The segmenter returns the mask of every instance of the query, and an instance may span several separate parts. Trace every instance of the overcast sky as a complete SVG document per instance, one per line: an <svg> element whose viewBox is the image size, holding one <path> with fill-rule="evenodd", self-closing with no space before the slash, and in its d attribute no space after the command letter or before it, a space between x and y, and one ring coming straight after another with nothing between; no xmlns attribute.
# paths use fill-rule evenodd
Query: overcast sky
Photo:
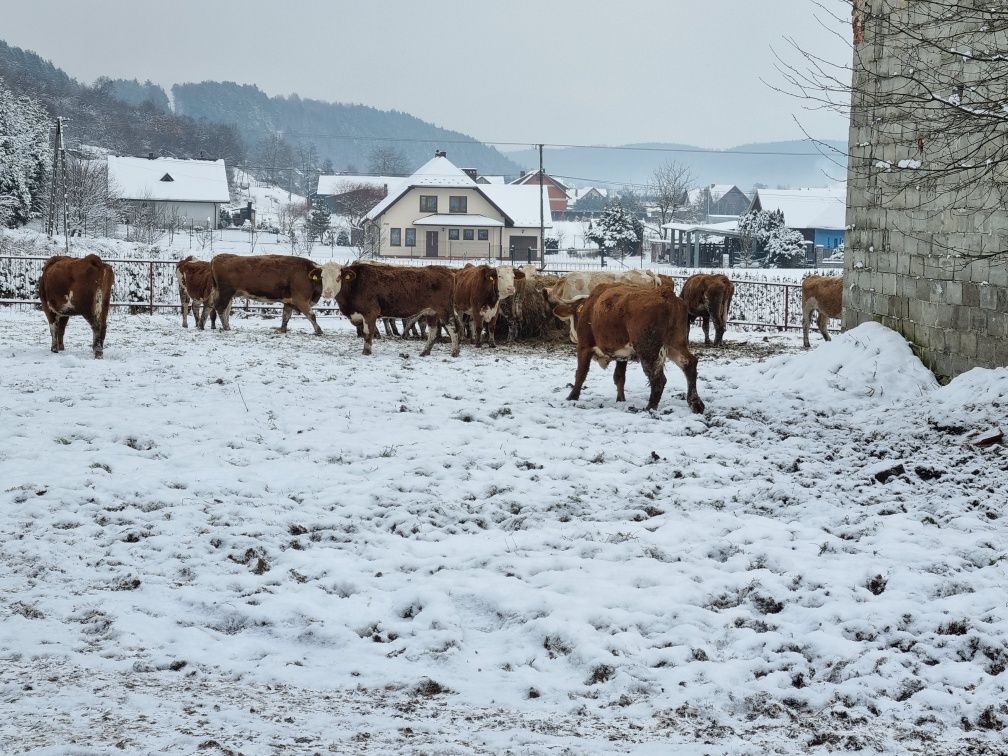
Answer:
<svg viewBox="0 0 1008 756"><path fill-rule="evenodd" d="M617 144L647 141L677 142L719 148L757 141L802 138L794 116L817 138L847 138L847 125L841 116L804 111L801 101L773 92L761 79L779 80L771 48L786 51L786 34L823 57L846 62L848 26L838 29L842 38L821 28L812 0L631 0L602 2L595 0L359 0L355 2L230 0L177 0L158 4L135 0L2 2L0 39L40 54L82 81L91 82L99 76L150 79L168 88L172 83L210 79L253 83L269 94L287 94L401 110L487 141ZM843 13L841 0L826 0Z"/></svg>

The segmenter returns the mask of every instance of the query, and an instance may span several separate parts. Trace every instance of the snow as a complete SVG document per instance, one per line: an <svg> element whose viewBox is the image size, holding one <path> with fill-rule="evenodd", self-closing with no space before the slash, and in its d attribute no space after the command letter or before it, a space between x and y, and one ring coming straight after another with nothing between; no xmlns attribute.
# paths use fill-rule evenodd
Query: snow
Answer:
<svg viewBox="0 0 1008 756"><path fill-rule="evenodd" d="M791 228L800 229L808 228L831 229L844 229L846 214L846 188L842 186L825 188L806 188L791 190L781 190L761 189L757 190L754 207L758 199L759 208L767 211L782 210L786 225Z"/></svg>
<svg viewBox="0 0 1008 756"><path fill-rule="evenodd" d="M627 404L617 406L610 375L593 365L580 402L564 401L575 368L571 345L519 346L418 358L419 343L380 341L368 359L345 318L321 318L325 336L314 337L300 318L285 337L272 331L277 321L233 316L231 333L183 331L175 317L112 315L104 361L89 358L89 330L76 318L67 330L67 352L52 356L41 314L0 310L0 492L1 743L10 751L168 750L439 752L756 752L821 742L856 749L960 752L1004 742L990 724L1005 720L1008 608L1005 602L1004 504L1008 493L1004 445L980 448L963 441L968 431L1006 423L1008 369L972 371L939 389L899 337L879 326L861 326L805 353L796 337L729 333L724 350L698 348L704 416L688 413L681 372L667 365L668 386L657 413L641 412L648 390L638 365L627 370ZM905 472L881 485L860 472L887 459L904 462Z"/></svg>
<svg viewBox="0 0 1008 756"><path fill-rule="evenodd" d="M392 190L404 181L404 177L400 176L368 175L337 174L335 175L320 175L318 180L317 189L317 195L338 195L354 187L366 186Z"/></svg>
<svg viewBox="0 0 1008 756"><path fill-rule="evenodd" d="M305 197L282 188L259 180L240 169L236 169L234 174L235 186L235 199L234 206L238 208L243 207L248 201L252 202L256 212L256 223L278 225L282 209L290 205L305 207L307 202Z"/></svg>
<svg viewBox="0 0 1008 756"><path fill-rule="evenodd" d="M145 199L151 200L226 203L230 201L225 165L223 160L189 160L163 157L152 159L109 155L108 160L109 183L115 187L118 195L126 199L136 200ZM161 180L167 175L171 177L171 181Z"/></svg>

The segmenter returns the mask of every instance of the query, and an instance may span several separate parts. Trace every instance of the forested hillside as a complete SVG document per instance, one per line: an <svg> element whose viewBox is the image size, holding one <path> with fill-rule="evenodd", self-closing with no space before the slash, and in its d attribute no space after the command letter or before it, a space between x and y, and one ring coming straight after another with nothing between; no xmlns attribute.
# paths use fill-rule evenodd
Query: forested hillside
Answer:
<svg viewBox="0 0 1008 756"><path fill-rule="evenodd" d="M476 168L480 173L518 174L518 166L497 151L464 134L439 127L400 111L385 111L362 105L324 102L295 95L270 97L253 85L207 81L200 83L177 84L172 89L177 113L218 123L234 123L253 154L263 140L279 132L290 145L311 144L322 161L329 160L335 169L369 170L374 160L374 152L383 148L393 149L403 156L406 171L412 171L433 156L434 148L444 148L455 165Z"/></svg>
<svg viewBox="0 0 1008 756"><path fill-rule="evenodd" d="M82 84L35 53L0 42L0 78L15 96L29 96L38 101L50 117L62 116L68 120L67 129L68 147L83 144L98 146L119 154L140 155L152 152L178 157L198 157L201 153L210 158L223 158L232 164L245 158L245 147L236 130L228 124L205 122L167 112L156 104L146 100L138 105L119 99L118 93L125 90L108 79L101 79L93 86Z"/></svg>

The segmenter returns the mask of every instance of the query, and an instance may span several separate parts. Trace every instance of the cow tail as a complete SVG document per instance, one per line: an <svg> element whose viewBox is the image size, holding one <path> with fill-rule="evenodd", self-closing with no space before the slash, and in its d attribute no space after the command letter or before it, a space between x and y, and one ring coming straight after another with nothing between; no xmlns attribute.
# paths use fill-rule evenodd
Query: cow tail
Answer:
<svg viewBox="0 0 1008 756"><path fill-rule="evenodd" d="M721 319L723 324L727 325L729 317L730 306L734 293L734 284L729 283L723 296L722 302Z"/></svg>

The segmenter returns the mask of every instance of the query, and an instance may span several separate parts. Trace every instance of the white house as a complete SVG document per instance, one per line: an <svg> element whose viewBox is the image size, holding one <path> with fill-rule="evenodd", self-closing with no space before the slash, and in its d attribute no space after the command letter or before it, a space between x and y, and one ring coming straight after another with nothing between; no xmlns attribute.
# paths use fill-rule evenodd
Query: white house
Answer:
<svg viewBox="0 0 1008 756"><path fill-rule="evenodd" d="M108 178L110 191L127 203L135 211L149 209L187 224L206 225L208 218L213 227L217 226L220 206L231 201L224 160L193 160L169 158L145 158L108 156Z"/></svg>
<svg viewBox="0 0 1008 756"><path fill-rule="evenodd" d="M538 186L481 184L449 161L443 152L439 153L411 175L388 189L388 194L367 214L366 219L378 232L378 254L385 256L414 256L432 258L537 259L544 247L540 234L540 217L546 229L552 227L548 195L544 192L541 199Z"/></svg>

